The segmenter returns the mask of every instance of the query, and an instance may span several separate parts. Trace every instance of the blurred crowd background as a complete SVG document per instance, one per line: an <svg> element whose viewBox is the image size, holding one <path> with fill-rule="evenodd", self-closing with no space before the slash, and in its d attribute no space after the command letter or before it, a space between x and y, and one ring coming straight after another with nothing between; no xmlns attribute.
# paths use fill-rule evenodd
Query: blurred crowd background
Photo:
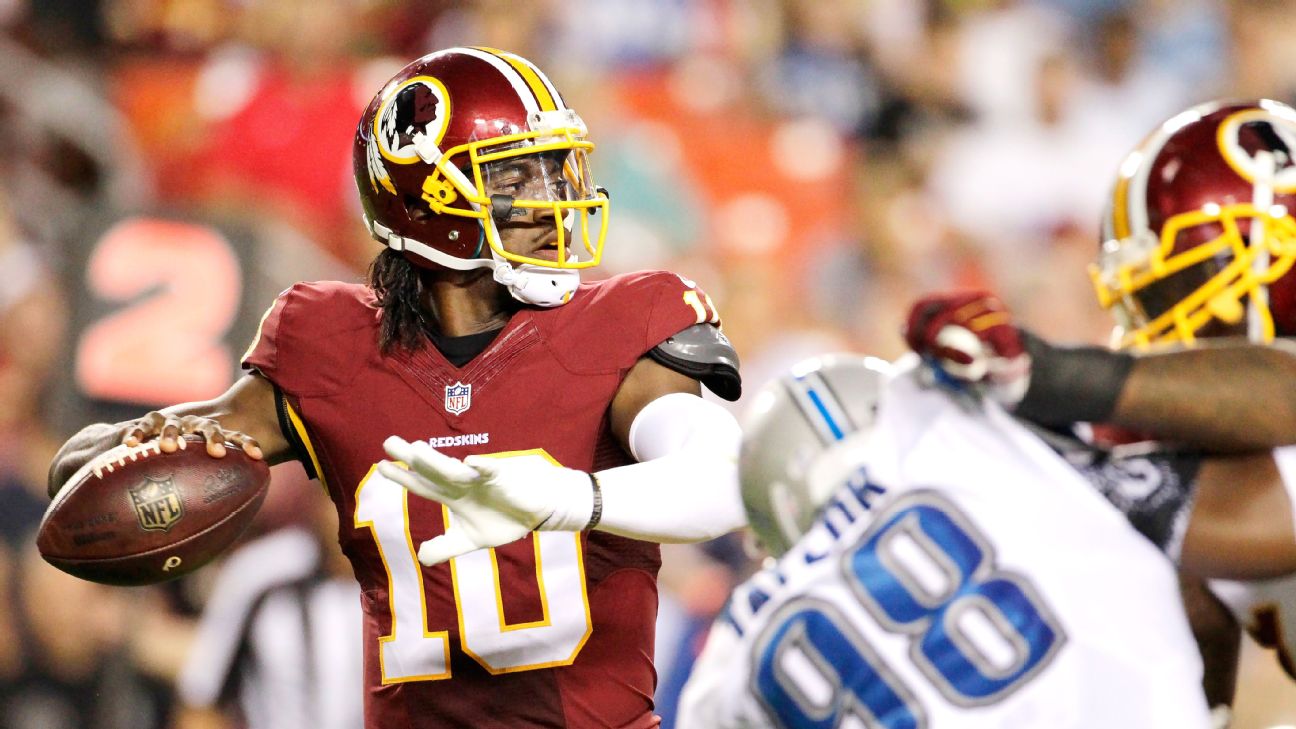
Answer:
<svg viewBox="0 0 1296 729"><path fill-rule="evenodd" d="M673 269L699 282L720 306L724 327L742 355L748 392L801 356L843 347L888 357L902 353L898 327L909 302L922 291L984 285L999 291L1027 325L1057 340L1103 342L1111 324L1094 302L1085 268L1096 250L1099 217L1119 159L1159 122L1190 104L1220 96L1296 98L1296 4L1280 0L120 0L0 0L0 729L359 726L358 600L335 541L336 516L295 465L277 467L272 497L238 553L176 584L127 590L82 583L43 564L30 538L44 508L45 469L56 446L87 422L130 418L158 405L213 396L229 385L261 313L277 292L297 279L359 278L378 247L363 231L350 173L351 134L364 104L395 69L417 56L451 45L489 45L523 54L545 69L593 131L595 176L614 199L603 275L647 267ZM752 565L737 536L704 545L665 548L658 656L660 712L670 728L676 696L713 613ZM1249 729L1296 724L1296 692L1268 652L1248 646L1234 726Z"/></svg>

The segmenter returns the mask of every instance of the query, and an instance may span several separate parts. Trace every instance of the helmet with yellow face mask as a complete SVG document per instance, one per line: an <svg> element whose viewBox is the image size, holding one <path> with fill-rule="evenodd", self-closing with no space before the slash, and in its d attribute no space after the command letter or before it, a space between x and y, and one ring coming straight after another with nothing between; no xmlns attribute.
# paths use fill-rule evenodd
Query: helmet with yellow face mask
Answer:
<svg viewBox="0 0 1296 729"><path fill-rule="evenodd" d="M579 270L599 264L606 232L608 199L605 191L592 185L587 156L593 149L584 122L565 102L550 80L532 63L516 55L489 48L452 48L427 55L401 69L370 102L358 125L353 148L353 165L366 225L375 238L421 267L463 270L486 268L521 302L551 307L567 302L579 283ZM537 230L536 246L528 250L508 250L500 230L520 219Z"/></svg>
<svg viewBox="0 0 1296 729"><path fill-rule="evenodd" d="M1240 102L1212 102L1194 107L1166 121L1123 161L1104 217L1100 255L1090 271L1101 305L1114 311L1118 321L1113 343L1122 348L1176 341L1190 343L1199 337L1245 335L1258 342L1296 334L1296 275L1290 273L1296 258L1296 115L1296 110L1272 100Z"/></svg>

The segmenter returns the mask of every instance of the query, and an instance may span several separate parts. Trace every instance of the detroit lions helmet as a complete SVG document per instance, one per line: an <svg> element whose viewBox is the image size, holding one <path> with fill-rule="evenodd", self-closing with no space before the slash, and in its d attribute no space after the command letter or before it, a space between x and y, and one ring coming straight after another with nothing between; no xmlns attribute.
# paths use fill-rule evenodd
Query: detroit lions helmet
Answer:
<svg viewBox="0 0 1296 729"><path fill-rule="evenodd" d="M751 526L763 546L774 556L781 556L808 530L828 500L859 469L862 448L871 433L883 385L890 378L890 364L880 359L850 354L829 354L810 359L793 367L789 373L765 385L757 395L745 419L739 465L742 498Z"/></svg>

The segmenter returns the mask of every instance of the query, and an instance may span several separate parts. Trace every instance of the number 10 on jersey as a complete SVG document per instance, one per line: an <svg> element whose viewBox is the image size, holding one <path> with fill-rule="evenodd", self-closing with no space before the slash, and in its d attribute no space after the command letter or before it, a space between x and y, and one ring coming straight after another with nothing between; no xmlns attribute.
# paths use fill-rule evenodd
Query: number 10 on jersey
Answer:
<svg viewBox="0 0 1296 729"><path fill-rule="evenodd" d="M535 532L530 536L534 543L537 587L541 605L541 619L523 623L507 623L504 613L503 592L510 588L503 583L494 549L479 550L450 560L461 649L493 675L565 665L573 662L591 633L580 535L564 532ZM391 632L378 640L383 684L450 678L450 626L428 626L423 573L409 529L408 492L401 486L382 477L374 467L356 489L355 526L370 528L387 573ZM542 451L529 451L506 457L553 459ZM443 517L448 524L451 515L443 508Z"/></svg>

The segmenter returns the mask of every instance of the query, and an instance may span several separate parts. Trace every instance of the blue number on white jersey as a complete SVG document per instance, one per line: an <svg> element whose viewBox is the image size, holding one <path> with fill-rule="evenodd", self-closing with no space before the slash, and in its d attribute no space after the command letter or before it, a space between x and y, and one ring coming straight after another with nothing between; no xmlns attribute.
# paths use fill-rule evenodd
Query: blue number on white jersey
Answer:
<svg viewBox="0 0 1296 729"><path fill-rule="evenodd" d="M921 708L865 640L831 604L811 598L801 598L783 606L770 622L772 629L761 636L758 650L763 657L754 676L755 693L764 698L784 727L837 727L843 717L854 715L862 720L864 727L880 725L894 729L918 729L926 724ZM810 665L806 666L823 678L831 696L817 696L786 671L794 656L804 656Z"/></svg>
<svg viewBox="0 0 1296 729"><path fill-rule="evenodd" d="M1022 686L1047 665L1066 640L1055 618L1025 577L996 568L991 543L953 503L931 491L913 493L890 506L844 556L841 570L862 604L887 631L911 636L910 658L948 701L964 707L997 702ZM756 692L782 727L830 727L849 714L869 716L864 725L898 729L917 729L925 725L923 710L841 613L821 601L804 599L785 605L769 624L757 644ZM818 686L831 686L832 697L799 681L783 667L791 648L808 657L804 668L820 675Z"/></svg>

